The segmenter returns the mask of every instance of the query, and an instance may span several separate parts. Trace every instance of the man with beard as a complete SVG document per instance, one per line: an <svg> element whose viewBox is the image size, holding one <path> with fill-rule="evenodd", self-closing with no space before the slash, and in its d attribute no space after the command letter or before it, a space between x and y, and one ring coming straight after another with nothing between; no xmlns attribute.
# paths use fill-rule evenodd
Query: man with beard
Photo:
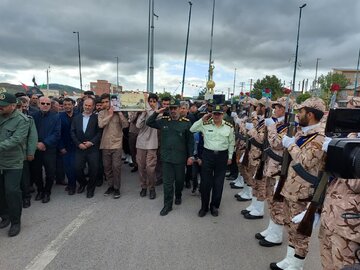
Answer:
<svg viewBox="0 0 360 270"><path fill-rule="evenodd" d="M25 150L29 128L29 119L23 114L16 109L16 98L14 95L7 93L1 93L0 96L0 214L1 220L0 225L0 229L5 228L11 224L8 234L11 237L18 235L20 231L20 227L22 207L22 194L20 186L22 175L23 164L24 156L26 155Z"/></svg>
<svg viewBox="0 0 360 270"><path fill-rule="evenodd" d="M64 166L65 173L68 179L67 190L69 195L74 195L76 187L75 162L75 155L76 147L71 138L71 125L74 117L78 114L74 112L75 101L70 98L65 98L63 101L64 112L58 113L61 121L61 137L59 143L60 154L62 155Z"/></svg>
<svg viewBox="0 0 360 270"><path fill-rule="evenodd" d="M193 151L193 136L190 131L191 123L188 119L180 116L179 106L180 104L178 100L171 100L169 109L170 111L170 116L164 116L159 119L156 119L158 115L166 110L166 106L158 110L150 116L146 122L148 126L161 130L161 142L160 151L161 155L163 176L164 194L164 206L160 213L161 217L167 215L172 209L174 193L174 182L175 184L175 204L179 206L182 202L182 191L184 183L185 173L185 163L191 166L192 162L191 158Z"/></svg>
<svg viewBox="0 0 360 270"><path fill-rule="evenodd" d="M302 270L308 251L310 237L305 236L297 232L298 223L302 220L308 204L311 200L314 193L314 188L318 183L312 182L311 178L298 174L293 167L295 165L300 166L311 175L317 178L319 172L322 168L324 151L321 149L324 141L324 130L320 123L320 121L324 114L325 108L325 102L319 98L312 97L304 101L301 105L297 106L299 110L297 115L299 120L299 127L294 137L289 137L285 135L282 140L282 144L288 151L292 159L288 171L288 175L281 193L284 197L284 222L288 231L289 239L289 244L285 258L281 262L269 264L271 269L279 269ZM314 220L314 224L318 223Z"/></svg>

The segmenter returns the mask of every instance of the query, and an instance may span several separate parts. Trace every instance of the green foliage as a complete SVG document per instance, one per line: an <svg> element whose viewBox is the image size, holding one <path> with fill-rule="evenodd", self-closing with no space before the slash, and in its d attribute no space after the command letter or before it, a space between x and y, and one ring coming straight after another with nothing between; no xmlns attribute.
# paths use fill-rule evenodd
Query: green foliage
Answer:
<svg viewBox="0 0 360 270"><path fill-rule="evenodd" d="M158 95L160 99L163 99L165 97L172 97L171 93L166 91L165 92L159 93L156 94Z"/></svg>
<svg viewBox="0 0 360 270"><path fill-rule="evenodd" d="M310 93L308 92L304 92L306 93L301 94L296 98L296 102L299 104L300 104L307 99L311 97L312 97Z"/></svg>
<svg viewBox="0 0 360 270"><path fill-rule="evenodd" d="M283 88L281 80L279 79L274 75L271 76L267 75L262 80L258 79L254 84L254 85L253 89L251 93L255 98L259 99L262 97L262 93L263 89L267 88L271 89L272 93L272 100L275 100L280 97L283 96L282 88Z"/></svg>
<svg viewBox="0 0 360 270"><path fill-rule="evenodd" d="M343 89L350 84L349 80L344 76L346 75L335 73L330 72L326 75L321 75L318 80L320 87L321 93L320 97L328 104L332 93L331 93L330 89L332 84L335 83L340 85L340 89Z"/></svg>

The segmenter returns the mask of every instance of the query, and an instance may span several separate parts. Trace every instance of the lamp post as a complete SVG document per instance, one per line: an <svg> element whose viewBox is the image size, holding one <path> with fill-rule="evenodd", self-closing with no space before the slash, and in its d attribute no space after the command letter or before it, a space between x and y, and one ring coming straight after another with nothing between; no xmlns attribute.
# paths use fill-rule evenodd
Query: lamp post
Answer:
<svg viewBox="0 0 360 270"><path fill-rule="evenodd" d="M80 47L79 35L79 31L75 31L72 33L77 34L78 46L78 52L79 62L79 66L80 82L80 88L82 92L82 79L81 66L81 62Z"/></svg>
<svg viewBox="0 0 360 270"><path fill-rule="evenodd" d="M297 65L298 51L299 37L300 29L300 25L302 10L306 5L307 4L304 4L298 8L300 9L299 13L298 27L297 36L297 41L296 46L295 59L294 70L292 84L292 90L295 91L295 85L296 73Z"/></svg>
<svg viewBox="0 0 360 270"><path fill-rule="evenodd" d="M117 61L117 91L119 91L119 73L118 69L119 63L119 57L117 57L119 56L115 57Z"/></svg>
<svg viewBox="0 0 360 270"><path fill-rule="evenodd" d="M317 58L316 61L316 69L314 83L314 87L316 90L317 86L317 79L318 65L320 59L321 61L321 58Z"/></svg>
<svg viewBox="0 0 360 270"><path fill-rule="evenodd" d="M211 72L212 56L213 37L214 18L215 6L215 0L213 0L213 5L212 18L211 35L210 51L209 62L209 67L208 80L210 80L211 74L210 76Z"/></svg>
<svg viewBox="0 0 360 270"><path fill-rule="evenodd" d="M189 37L190 26L191 18L192 3L193 2L189 1L189 15L188 20L187 37L186 41L185 56L184 65L183 74L182 83L181 98L183 98L184 89L185 79L186 66L187 60L188 47Z"/></svg>

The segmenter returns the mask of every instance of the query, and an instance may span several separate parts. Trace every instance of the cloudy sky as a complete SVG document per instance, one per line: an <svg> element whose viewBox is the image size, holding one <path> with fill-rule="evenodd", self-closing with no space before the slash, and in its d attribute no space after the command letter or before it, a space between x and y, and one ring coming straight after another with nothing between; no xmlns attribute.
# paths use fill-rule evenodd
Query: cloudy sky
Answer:
<svg viewBox="0 0 360 270"><path fill-rule="evenodd" d="M148 0L65 0L59 1L37 0L30 1L16 0L1 0L0 8L0 82L31 84L32 75L36 75L37 84L46 83L46 70L50 65L50 82L64 84L79 87L77 38L73 31L80 31L80 38L83 84L84 89L89 88L89 82L104 79L116 84L116 56L119 56L119 82L126 89L146 90L147 42L148 20ZM305 1L291 0L216 0L213 48L214 76L217 90L227 92L229 88L233 91L234 69L237 69L235 94L240 92L242 81L245 91L249 89L251 79L255 80L268 75L276 75L288 85L292 80L299 8L304 3L308 3L302 13L299 50L299 65L296 82L307 78L311 82L315 76L316 58L322 58L319 62L319 74L326 73L335 67L355 69L360 45L360 17L357 13L360 9L360 0L309 0ZM182 76L189 7L188 0L155 0L155 12L159 17L155 22L155 53L154 90L180 93ZM205 86L209 59L212 6L213 0L193 0L188 60L185 87L185 95L196 95L201 87Z"/></svg>

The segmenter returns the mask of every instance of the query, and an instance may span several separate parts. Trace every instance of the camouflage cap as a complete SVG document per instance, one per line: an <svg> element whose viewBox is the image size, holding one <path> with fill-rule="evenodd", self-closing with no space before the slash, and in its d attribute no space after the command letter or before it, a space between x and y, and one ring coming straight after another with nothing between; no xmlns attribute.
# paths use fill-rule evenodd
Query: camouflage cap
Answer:
<svg viewBox="0 0 360 270"><path fill-rule="evenodd" d="M266 97L262 97L261 99L257 101L257 104L260 105L267 106L267 99ZM268 101L269 106L273 105L272 104L272 102L269 98Z"/></svg>
<svg viewBox="0 0 360 270"><path fill-rule="evenodd" d="M258 104L258 100L254 98L249 98L249 99L248 103L254 106L257 106Z"/></svg>
<svg viewBox="0 0 360 270"><path fill-rule="evenodd" d="M294 107L294 109L300 109L305 107L310 108L312 108L320 111L325 112L326 108L325 103L322 99L316 97L313 97L306 99L304 102L299 105L297 103Z"/></svg>
<svg viewBox="0 0 360 270"><path fill-rule="evenodd" d="M180 101L177 99L171 99L170 102L170 107L179 107L180 105Z"/></svg>
<svg viewBox="0 0 360 270"><path fill-rule="evenodd" d="M277 100L272 102L272 106L274 109L275 105L280 105L284 107L285 109L286 105L287 97L284 96L277 99ZM293 100L289 98L289 106L292 107L293 105Z"/></svg>
<svg viewBox="0 0 360 270"><path fill-rule="evenodd" d="M223 110L221 105L215 105L212 111L214 113L223 113Z"/></svg>
<svg viewBox="0 0 360 270"><path fill-rule="evenodd" d="M11 94L7 92L2 92L4 93L0 93L0 106L4 107L9 105L11 104L15 104L17 103L17 99L16 99L15 95Z"/></svg>
<svg viewBox="0 0 360 270"><path fill-rule="evenodd" d="M351 96L348 101L349 102L354 106L356 107L360 107L360 97L357 97Z"/></svg>

